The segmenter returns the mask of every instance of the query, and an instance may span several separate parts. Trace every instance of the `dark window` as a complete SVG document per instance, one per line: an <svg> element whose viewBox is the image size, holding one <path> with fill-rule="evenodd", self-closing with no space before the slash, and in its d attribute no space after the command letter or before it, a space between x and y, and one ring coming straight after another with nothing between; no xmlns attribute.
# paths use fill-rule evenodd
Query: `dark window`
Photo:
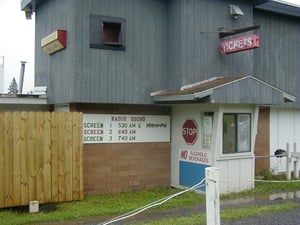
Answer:
<svg viewBox="0 0 300 225"><path fill-rule="evenodd" d="M125 20L121 18L96 15L91 14L93 15L90 15L90 47L93 48L107 49L116 50L125 50Z"/></svg>
<svg viewBox="0 0 300 225"><path fill-rule="evenodd" d="M121 43L121 41L122 37L120 36L121 32L121 23L105 22L103 22L102 27L102 41L107 44L117 44Z"/></svg>
<svg viewBox="0 0 300 225"><path fill-rule="evenodd" d="M244 152L250 152L251 150L251 114L244 113L236 114L232 114L224 114L223 117L223 154L239 153Z"/></svg>

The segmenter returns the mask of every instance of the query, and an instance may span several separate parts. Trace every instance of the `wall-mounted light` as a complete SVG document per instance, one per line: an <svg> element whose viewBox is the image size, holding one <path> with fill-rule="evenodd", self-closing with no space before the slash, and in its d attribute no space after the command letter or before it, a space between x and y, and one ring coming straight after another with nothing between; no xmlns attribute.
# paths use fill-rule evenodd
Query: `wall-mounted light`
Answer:
<svg viewBox="0 0 300 225"><path fill-rule="evenodd" d="M32 10L28 7L26 8L25 8L24 12L25 10L25 16L27 20L31 20L32 18Z"/></svg>
<svg viewBox="0 0 300 225"><path fill-rule="evenodd" d="M241 10L239 6L230 4L229 6L230 14L232 17L232 18L236 19L240 16L243 16L244 14L242 10Z"/></svg>

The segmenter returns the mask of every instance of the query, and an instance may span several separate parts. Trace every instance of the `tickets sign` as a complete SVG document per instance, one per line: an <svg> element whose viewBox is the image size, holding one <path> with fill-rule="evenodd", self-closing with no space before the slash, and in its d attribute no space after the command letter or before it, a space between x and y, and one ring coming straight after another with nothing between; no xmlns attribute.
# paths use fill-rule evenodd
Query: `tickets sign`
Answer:
<svg viewBox="0 0 300 225"><path fill-rule="evenodd" d="M258 48L260 47L260 40L258 35L252 34L254 35L251 35L230 39L225 40L220 43L220 52L223 54L229 54L242 51Z"/></svg>

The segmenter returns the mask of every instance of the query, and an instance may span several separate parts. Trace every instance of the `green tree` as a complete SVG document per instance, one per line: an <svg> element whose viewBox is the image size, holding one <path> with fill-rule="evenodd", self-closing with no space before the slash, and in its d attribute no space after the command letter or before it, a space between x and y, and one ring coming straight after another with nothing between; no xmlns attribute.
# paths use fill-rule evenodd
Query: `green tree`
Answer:
<svg viewBox="0 0 300 225"><path fill-rule="evenodd" d="M18 86L16 81L15 78L13 78L9 86L8 91L9 94L17 94L18 92Z"/></svg>

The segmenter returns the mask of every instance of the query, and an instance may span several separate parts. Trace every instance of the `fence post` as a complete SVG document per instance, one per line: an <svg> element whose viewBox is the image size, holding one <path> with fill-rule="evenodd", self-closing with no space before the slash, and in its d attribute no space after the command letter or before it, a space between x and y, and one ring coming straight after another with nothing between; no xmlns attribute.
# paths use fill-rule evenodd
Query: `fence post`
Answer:
<svg viewBox="0 0 300 225"><path fill-rule="evenodd" d="M220 225L220 208L219 187L219 169L215 167L207 167L206 169L205 167L206 185L206 224L209 225Z"/></svg>
<svg viewBox="0 0 300 225"><path fill-rule="evenodd" d="M299 177L299 172L298 170L299 166L298 168L299 162L299 153L297 153L297 147L295 142L294 144L293 155L294 159L293 157L294 163L294 176L297 180Z"/></svg>
<svg viewBox="0 0 300 225"><path fill-rule="evenodd" d="M291 143L287 143L286 146L287 151L286 162L286 174L287 180L290 180L291 178L291 170L290 165L291 159L290 144Z"/></svg>

